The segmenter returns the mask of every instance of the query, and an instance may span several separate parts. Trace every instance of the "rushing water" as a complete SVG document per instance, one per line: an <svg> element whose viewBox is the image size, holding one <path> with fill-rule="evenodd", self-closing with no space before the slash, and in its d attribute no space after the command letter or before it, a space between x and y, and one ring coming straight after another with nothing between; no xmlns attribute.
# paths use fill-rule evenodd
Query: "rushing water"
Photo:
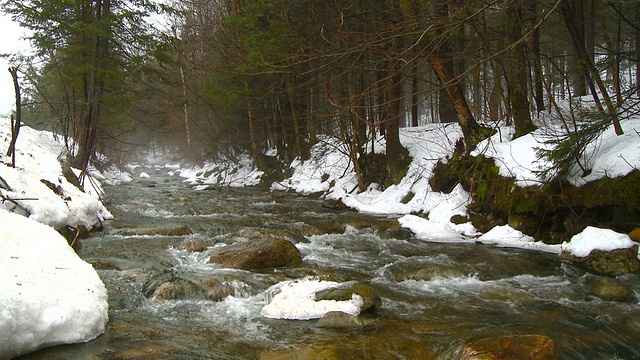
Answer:
<svg viewBox="0 0 640 360"><path fill-rule="evenodd" d="M555 340L558 359L640 359L640 280L637 275L610 279L594 276L560 261L556 255L470 244L439 244L420 241L395 228L395 219L329 209L325 202L286 193L271 193L255 189L221 189L196 191L176 177L168 177L163 169L156 169L151 179L107 188L111 209L116 217L102 233L84 241L81 256L89 262L101 261L116 265L120 270L98 270L109 291L110 319L105 334L90 343L50 348L22 357L26 359L452 359L456 349L465 342L491 336L510 334L544 334ZM366 326L347 330L318 328L315 321L276 320L262 317L260 311L266 300L265 290L280 281L311 275L327 276L338 281L357 281L370 284L382 298L382 308L366 317ZM298 245L304 260L304 269L257 273L223 268L206 262L214 248L242 239L250 231L273 229L300 235ZM180 300L156 300L145 297L146 286L167 274L197 284L226 283L232 295L213 301L196 292ZM130 236L126 229L185 225L193 231L185 236ZM201 253L189 253L183 248L186 240L203 241L210 249ZM612 301L606 293L612 288L625 290L633 295L630 301Z"/></svg>

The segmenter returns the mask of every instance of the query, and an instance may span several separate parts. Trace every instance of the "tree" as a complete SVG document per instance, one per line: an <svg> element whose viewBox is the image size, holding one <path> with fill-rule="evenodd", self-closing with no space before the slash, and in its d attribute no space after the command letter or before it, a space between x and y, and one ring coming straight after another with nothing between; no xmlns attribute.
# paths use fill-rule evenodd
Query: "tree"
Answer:
<svg viewBox="0 0 640 360"><path fill-rule="evenodd" d="M523 18L526 2L519 0L514 0L507 3L507 8L505 12L507 33L511 43L511 49L509 52L509 69L508 73L509 85L509 101L515 128L514 138L525 135L537 128L532 122L529 105L527 85L529 76L529 71L526 56L525 42L521 40L525 37L524 33Z"/></svg>
<svg viewBox="0 0 640 360"><path fill-rule="evenodd" d="M74 138L78 148L70 149L74 155L72 165L82 170L83 176L90 161L95 157L102 136L111 137L115 134L105 134L110 125L106 118L119 118L129 101L122 95L135 88L134 78L139 79L152 54L155 42L149 24L145 19L148 14L159 9L148 0L4 0L1 7L24 27L30 30L30 39L36 50L36 57L43 60L45 65L39 70L39 76L47 76L47 81L35 87L43 90L39 96L47 97L53 112L67 123L65 135ZM50 99L51 95L59 98L60 93L52 94L51 90L54 86L54 78L63 99Z"/></svg>

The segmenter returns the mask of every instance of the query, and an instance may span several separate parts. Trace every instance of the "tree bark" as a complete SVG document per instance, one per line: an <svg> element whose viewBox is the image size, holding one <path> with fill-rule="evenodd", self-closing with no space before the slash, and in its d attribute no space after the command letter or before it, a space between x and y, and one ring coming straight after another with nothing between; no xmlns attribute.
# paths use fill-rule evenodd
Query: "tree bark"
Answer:
<svg viewBox="0 0 640 360"><path fill-rule="evenodd" d="M8 71L9 71L12 77L14 86L15 96L15 106L16 104L15 116L11 116L12 121L11 126L11 138L10 145L6 154L7 156L11 156L12 160L12 167L16 167L15 156L15 147L16 143L19 133L21 125L21 90L19 85L18 74L18 67L9 67Z"/></svg>
<svg viewBox="0 0 640 360"><path fill-rule="evenodd" d="M448 98L452 103L456 111L458 122L460 125L465 138L469 138L477 134L481 127L476 121L469 107L460 84L455 81L456 80L453 75L438 56L430 56L429 60L430 64L436 73L442 85L446 90Z"/></svg>
<svg viewBox="0 0 640 360"><path fill-rule="evenodd" d="M519 42L524 34L522 22L525 3L520 0L513 0L505 13L508 36L513 44L510 51L508 76L509 80L509 100L515 128L514 138L525 135L536 129L532 121L529 106L527 87L529 73L526 58L526 50L524 42Z"/></svg>
<svg viewBox="0 0 640 360"><path fill-rule="evenodd" d="M576 2L580 3L581 0L564 0L561 4L561 12L572 39L575 47L585 66L586 75L593 79L604 99L606 110L602 107L601 101L599 101L595 87L593 85L593 81L589 81L591 88L591 92L596 104L596 106L604 118L610 119L618 136L624 133L621 127L617 111L609 95L606 87L600 76L599 71L591 61L584 46L584 33L580 31L580 27L573 22L572 15L574 11L573 6Z"/></svg>

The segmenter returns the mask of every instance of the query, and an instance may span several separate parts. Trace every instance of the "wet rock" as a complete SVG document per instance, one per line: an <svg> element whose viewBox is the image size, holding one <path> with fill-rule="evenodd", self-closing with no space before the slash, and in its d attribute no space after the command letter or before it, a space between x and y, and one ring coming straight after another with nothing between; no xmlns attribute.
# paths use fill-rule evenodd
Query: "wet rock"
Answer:
<svg viewBox="0 0 640 360"><path fill-rule="evenodd" d="M428 264L412 273L407 275L406 278L401 279L397 279L397 281L406 280L424 281L428 281L432 280L436 278L452 278L456 277L463 276L461 271L452 266L448 266L439 264Z"/></svg>
<svg viewBox="0 0 640 360"><path fill-rule="evenodd" d="M184 288L180 283L176 282L168 282L160 285L153 293L152 298L156 300L173 300L185 297L184 296Z"/></svg>
<svg viewBox="0 0 640 360"><path fill-rule="evenodd" d="M145 297L157 300L193 299L206 299L206 291L203 286L200 285L194 281L183 277L171 271L164 271L154 275L152 279L151 279L143 285L142 291Z"/></svg>
<svg viewBox="0 0 640 360"><path fill-rule="evenodd" d="M130 236L160 235L161 236L182 236L191 234L191 230L188 225L182 224L180 225L171 225L152 227L142 227L138 228L122 229L118 231L121 235Z"/></svg>
<svg viewBox="0 0 640 360"><path fill-rule="evenodd" d="M537 219L527 214L515 214L509 216L508 223L509 226L525 234L529 235L533 235L536 233L539 226L539 223Z"/></svg>
<svg viewBox="0 0 640 360"><path fill-rule="evenodd" d="M120 271L122 269L112 261L108 260L100 259L96 259L98 260L92 260L88 262L97 270L116 270Z"/></svg>
<svg viewBox="0 0 640 360"><path fill-rule="evenodd" d="M352 299L352 295L355 294L361 296L363 300L363 306L361 310L362 312L373 311L382 307L382 302L379 296L369 285L363 284L356 284L349 287L328 289L321 291L315 293L315 300L318 301L324 300L347 301Z"/></svg>
<svg viewBox="0 0 640 360"><path fill-rule="evenodd" d="M471 220L467 217L462 215L456 214L457 215L453 215L450 219L450 222L454 224L464 224L469 222Z"/></svg>
<svg viewBox="0 0 640 360"><path fill-rule="evenodd" d="M562 252L561 259L568 261L585 268L598 274L613 276L629 273L640 273L640 261L638 258L638 245L629 248L612 250L613 251L594 250L585 257L579 257L567 252Z"/></svg>
<svg viewBox="0 0 640 360"><path fill-rule="evenodd" d="M206 250L208 246L206 242L202 240L197 240L191 239L186 241L185 241L183 247L184 245L185 250L190 253L197 252L202 252Z"/></svg>
<svg viewBox="0 0 640 360"><path fill-rule="evenodd" d="M289 241L282 239L263 238L235 244L222 248L215 254L211 256L209 262L213 263L217 263L227 267L247 270L270 269L285 267L298 267L302 266L302 258L299 250Z"/></svg>
<svg viewBox="0 0 640 360"><path fill-rule="evenodd" d="M603 300L608 301L626 302L629 303L636 301L635 294L631 289L615 279L603 277L589 277L586 282L586 283L590 288L592 294L597 297Z"/></svg>
<svg viewBox="0 0 640 360"><path fill-rule="evenodd" d="M406 240L410 239L413 235L413 233L409 229L398 227L393 227L380 232L379 236L383 239L389 239Z"/></svg>
<svg viewBox="0 0 640 360"><path fill-rule="evenodd" d="M556 358L555 351L555 345L552 339L543 335L508 335L506 336L487 338L464 344L458 351L458 360L551 360Z"/></svg>
<svg viewBox="0 0 640 360"><path fill-rule="evenodd" d="M251 240L268 238L271 239L283 239L295 244L308 242L308 240L301 234L294 231L290 231L282 229L263 229L249 228L245 228L240 231L238 235Z"/></svg>
<svg viewBox="0 0 640 360"><path fill-rule="evenodd" d="M346 329L359 328L364 326L364 323L356 316L352 315L339 311L332 311L327 313L320 318L316 324L317 327L324 328L339 328Z"/></svg>
<svg viewBox="0 0 640 360"><path fill-rule="evenodd" d="M633 229L628 235L633 241L638 242L640 243L640 227L637 227Z"/></svg>

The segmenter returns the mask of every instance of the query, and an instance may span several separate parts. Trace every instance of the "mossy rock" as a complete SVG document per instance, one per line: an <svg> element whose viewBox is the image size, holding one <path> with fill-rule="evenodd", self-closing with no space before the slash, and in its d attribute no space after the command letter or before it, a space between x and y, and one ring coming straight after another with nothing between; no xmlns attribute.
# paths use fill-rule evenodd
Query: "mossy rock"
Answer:
<svg viewBox="0 0 640 360"><path fill-rule="evenodd" d="M215 254L211 256L209 262L216 263L226 267L248 270L255 270L272 269L286 267L298 267L302 266L302 260L300 251L290 242L283 239L263 238L230 245L221 249Z"/></svg>

